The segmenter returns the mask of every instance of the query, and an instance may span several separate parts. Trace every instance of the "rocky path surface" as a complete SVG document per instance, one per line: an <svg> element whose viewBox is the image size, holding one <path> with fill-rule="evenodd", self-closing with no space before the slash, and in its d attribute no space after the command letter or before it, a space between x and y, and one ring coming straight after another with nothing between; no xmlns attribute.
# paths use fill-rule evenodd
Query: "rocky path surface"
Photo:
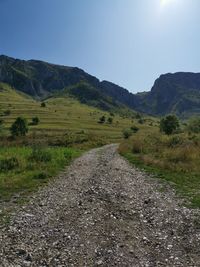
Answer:
<svg viewBox="0 0 200 267"><path fill-rule="evenodd" d="M110 145L99 149L95 149L85 154L74 162L55 182L50 184L32 197L29 203L14 214L9 225L0 228L0 267L7 267L33 266L38 267L48 266L63 267L73 266L77 267L88 266L121 266L145 267L162 266L200 266L200 245L199 212L184 208L171 189L161 190L163 186L156 180L133 168L122 158L118 154L116 145Z"/></svg>

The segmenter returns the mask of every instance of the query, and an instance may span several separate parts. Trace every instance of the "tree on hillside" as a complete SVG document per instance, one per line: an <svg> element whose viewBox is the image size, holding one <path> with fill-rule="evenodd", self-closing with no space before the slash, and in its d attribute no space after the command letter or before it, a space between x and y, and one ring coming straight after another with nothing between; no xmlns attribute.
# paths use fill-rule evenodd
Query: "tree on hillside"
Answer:
<svg viewBox="0 0 200 267"><path fill-rule="evenodd" d="M123 131L123 135L124 139L127 139L132 135L132 131L129 129L124 129Z"/></svg>
<svg viewBox="0 0 200 267"><path fill-rule="evenodd" d="M30 124L34 125L38 125L39 123L39 118L37 117L33 117L32 119L32 123Z"/></svg>
<svg viewBox="0 0 200 267"><path fill-rule="evenodd" d="M98 122L102 124L105 123L106 119L106 117L104 116L102 116L100 117Z"/></svg>
<svg viewBox="0 0 200 267"><path fill-rule="evenodd" d="M41 107L46 107L46 103L44 102L42 102L41 105Z"/></svg>
<svg viewBox="0 0 200 267"><path fill-rule="evenodd" d="M27 122L26 119L22 118L23 117L18 117L12 125L10 129L11 134L13 137L20 136L25 136L27 134L28 130Z"/></svg>
<svg viewBox="0 0 200 267"><path fill-rule="evenodd" d="M113 118L111 117L109 117L107 121L108 121L109 124L112 124L113 122Z"/></svg>
<svg viewBox="0 0 200 267"><path fill-rule="evenodd" d="M178 118L174 115L170 115L166 116L167 117L161 119L160 124L160 131L166 133L164 134L170 135L174 133L175 131L179 129L179 127L180 127Z"/></svg>

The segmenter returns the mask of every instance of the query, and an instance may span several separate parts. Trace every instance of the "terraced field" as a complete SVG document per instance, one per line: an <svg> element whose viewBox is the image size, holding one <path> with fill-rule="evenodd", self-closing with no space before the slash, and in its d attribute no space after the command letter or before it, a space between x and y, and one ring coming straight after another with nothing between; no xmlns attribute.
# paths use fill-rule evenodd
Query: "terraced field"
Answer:
<svg viewBox="0 0 200 267"><path fill-rule="evenodd" d="M23 116L31 123L32 118L37 116L41 122L35 126L30 126L29 136L33 134L38 136L53 137L57 136L57 137L69 134L86 134L95 137L99 140L103 139L109 142L118 142L122 136L122 130L130 126L132 122L132 118L124 118L121 116L115 114L112 125L108 123L100 124L97 122L101 116L105 115L106 119L111 116L109 113L100 110L96 108L85 105L70 97L58 97L50 98L45 101L47 107L41 107L41 103L22 93L14 90L5 84L0 84L0 115L4 122L4 132L7 136L9 128L13 121L19 116Z"/></svg>

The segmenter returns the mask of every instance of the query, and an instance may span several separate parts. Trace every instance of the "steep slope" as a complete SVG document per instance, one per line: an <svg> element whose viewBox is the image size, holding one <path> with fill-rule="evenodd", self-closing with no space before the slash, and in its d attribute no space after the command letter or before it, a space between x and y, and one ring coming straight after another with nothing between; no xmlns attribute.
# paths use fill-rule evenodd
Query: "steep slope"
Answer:
<svg viewBox="0 0 200 267"><path fill-rule="evenodd" d="M103 81L100 83L100 87L103 93L107 95L108 95L116 100L121 103L122 103L130 108L135 108L133 107L137 106L137 96L136 96L128 91L128 90L117 85L113 83L107 81Z"/></svg>
<svg viewBox="0 0 200 267"><path fill-rule="evenodd" d="M43 138L45 142L49 140L60 140L63 142L70 138L75 138L75 142L83 142L84 140L90 142L96 142L96 141L105 143L110 141L113 142L120 142L122 135L122 130L129 127L132 123L132 119L128 118L123 118L118 114L113 115L113 123L109 124L107 120L110 116L110 112L82 103L69 95L70 94L60 95L58 94L45 100L46 107L41 107L41 102L34 99L30 96L15 90L5 83L0 83L0 120L3 120L3 129L6 136L11 125L18 116L24 116L30 124L33 117L39 117L39 125L29 125L29 132L30 136L35 134L34 138L42 142ZM103 124L98 123L99 119L103 114L106 118L106 122Z"/></svg>
<svg viewBox="0 0 200 267"><path fill-rule="evenodd" d="M174 113L182 117L187 117L191 115L200 114L200 73L190 73L180 72L178 73L161 75L155 82L153 87L151 91L147 93L143 94L138 94L136 104L134 107L140 111L154 115L164 115L170 113Z"/></svg>
<svg viewBox="0 0 200 267"><path fill-rule="evenodd" d="M200 114L200 73L186 73L182 72L162 75L156 80L150 92L139 93L134 95L124 88L108 81L104 81L100 82L97 78L88 74L79 68L69 67L52 64L46 62L34 60L25 61L4 56L0 56L0 82L4 82L17 89L34 97L39 99L51 96L59 93L61 94L65 93L76 98L83 103L107 110L124 108L124 106L145 113L153 115L165 115L169 113L174 113L181 117L187 117Z"/></svg>
<svg viewBox="0 0 200 267"><path fill-rule="evenodd" d="M89 83L94 86L95 86L99 83L98 79L88 74L82 70L78 68L69 67L57 65L35 60L24 61L24 60L15 59L5 56L0 56L0 81L7 83L17 89L31 95L36 97L40 97L48 95L56 90L61 90L65 87L79 83L80 81L84 81Z"/></svg>

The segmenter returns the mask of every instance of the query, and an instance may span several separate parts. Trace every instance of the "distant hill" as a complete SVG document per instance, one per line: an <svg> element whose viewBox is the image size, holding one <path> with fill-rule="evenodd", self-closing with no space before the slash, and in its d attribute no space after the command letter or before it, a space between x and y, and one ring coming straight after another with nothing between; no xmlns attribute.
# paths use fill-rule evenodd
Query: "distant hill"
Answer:
<svg viewBox="0 0 200 267"><path fill-rule="evenodd" d="M151 91L146 93L137 95L137 100L135 103L134 108L142 112L148 113L154 115L164 115L170 113L174 113L181 117L188 117L192 115L200 115L200 73L192 73L180 72L178 73L161 75L155 82L153 86Z"/></svg>
<svg viewBox="0 0 200 267"><path fill-rule="evenodd" d="M19 90L36 97L43 97L48 95L57 90L61 90L66 87L71 85L75 85L81 81L85 81L95 86L99 83L98 79L88 74L82 70L78 68L69 67L57 65L52 64L41 61L34 60L30 60L26 61L12 58L5 56L0 56L0 81L8 84Z"/></svg>
<svg viewBox="0 0 200 267"><path fill-rule="evenodd" d="M68 94L76 98L83 103L91 105L107 110L120 108L125 106L134 110L152 115L165 115L169 113L174 113L181 117L186 117L200 114L200 73L186 73L182 72L162 75L156 80L150 92L131 94L128 90L108 81L104 81L100 82L97 78L76 67L72 67L62 66L36 60L30 60L26 61L12 58L2 55L0 58L0 81L8 84L16 89L39 99L49 97L55 94Z"/></svg>

